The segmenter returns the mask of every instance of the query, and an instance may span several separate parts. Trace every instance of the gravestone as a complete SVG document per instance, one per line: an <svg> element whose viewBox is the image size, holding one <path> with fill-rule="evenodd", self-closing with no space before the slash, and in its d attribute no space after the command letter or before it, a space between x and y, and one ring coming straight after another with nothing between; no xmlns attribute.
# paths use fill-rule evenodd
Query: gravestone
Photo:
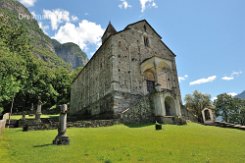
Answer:
<svg viewBox="0 0 245 163"><path fill-rule="evenodd" d="M23 129L22 127L23 131L28 131L28 125L26 121L26 114L24 113L23 112L22 117Z"/></svg>
<svg viewBox="0 0 245 163"><path fill-rule="evenodd" d="M3 120L8 120L10 117L10 113L5 113L3 116Z"/></svg>
<svg viewBox="0 0 245 163"><path fill-rule="evenodd" d="M60 106L61 110L59 119L58 134L53 141L53 144L58 145L68 145L70 141L68 136L66 135L67 121L67 113L68 109L66 104Z"/></svg>
<svg viewBox="0 0 245 163"><path fill-rule="evenodd" d="M42 103L40 99L38 100L37 109L35 115L35 119L37 122L41 122L42 109L41 111L42 107Z"/></svg>
<svg viewBox="0 0 245 163"><path fill-rule="evenodd" d="M35 113L34 108L34 107L33 103L32 103L30 111L29 116L34 116L35 115L34 111Z"/></svg>

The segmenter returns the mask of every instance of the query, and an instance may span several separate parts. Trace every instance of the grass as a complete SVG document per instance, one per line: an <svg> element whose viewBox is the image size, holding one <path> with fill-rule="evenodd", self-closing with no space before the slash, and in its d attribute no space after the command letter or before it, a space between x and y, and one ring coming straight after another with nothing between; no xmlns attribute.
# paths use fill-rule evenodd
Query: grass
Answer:
<svg viewBox="0 0 245 163"><path fill-rule="evenodd" d="M50 118L59 116L59 114L55 115L47 115L43 114L42 113L41 118ZM12 115L11 118L11 120L18 120L22 118L22 115ZM35 119L35 115L32 116L26 115L26 119Z"/></svg>
<svg viewBox="0 0 245 163"><path fill-rule="evenodd" d="M21 129L8 129L6 130L0 143L0 162L11 162L15 163L22 162L40 163L51 162L71 163L88 162L105 162L109 163L114 162L177 162L185 163L196 162L211 163L209 162L220 163L228 162L237 163L245 162L245 132L240 130L220 128L189 123L188 125L184 126L164 125L164 129L160 131L155 131L153 125L138 127L129 127L122 125L116 125L111 127L93 128L68 128L67 133L71 141L69 146L56 146L50 144L57 134L57 130L36 131L22 132Z"/></svg>

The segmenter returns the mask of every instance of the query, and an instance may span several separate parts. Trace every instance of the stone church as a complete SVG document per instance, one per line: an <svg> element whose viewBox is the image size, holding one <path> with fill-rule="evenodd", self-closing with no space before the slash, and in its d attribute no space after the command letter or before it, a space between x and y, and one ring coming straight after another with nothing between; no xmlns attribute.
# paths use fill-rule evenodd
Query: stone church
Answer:
<svg viewBox="0 0 245 163"><path fill-rule="evenodd" d="M71 87L71 100L70 113L77 114L95 116L105 116L113 118L120 118L124 114L131 113L136 115L136 119L138 118L142 120L147 119L152 120L156 117L166 118L181 117L181 98L176 68L175 55L164 43L161 39L161 37L145 19L128 25L121 31L116 30L110 22L102 38L102 44L100 47L74 80ZM127 115L125 119L134 117L134 115ZM140 107L134 107L138 105Z"/></svg>

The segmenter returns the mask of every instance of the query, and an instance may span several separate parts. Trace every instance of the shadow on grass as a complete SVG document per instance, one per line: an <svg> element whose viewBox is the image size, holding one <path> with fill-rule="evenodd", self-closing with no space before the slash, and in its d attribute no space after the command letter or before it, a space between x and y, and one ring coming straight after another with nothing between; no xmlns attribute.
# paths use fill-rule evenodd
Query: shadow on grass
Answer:
<svg viewBox="0 0 245 163"><path fill-rule="evenodd" d="M43 147L52 146L54 144L44 144L40 145L35 145L32 147L36 148L40 148Z"/></svg>
<svg viewBox="0 0 245 163"><path fill-rule="evenodd" d="M152 123L146 123L138 124L128 123L124 123L124 125L130 128L139 128L155 125Z"/></svg>

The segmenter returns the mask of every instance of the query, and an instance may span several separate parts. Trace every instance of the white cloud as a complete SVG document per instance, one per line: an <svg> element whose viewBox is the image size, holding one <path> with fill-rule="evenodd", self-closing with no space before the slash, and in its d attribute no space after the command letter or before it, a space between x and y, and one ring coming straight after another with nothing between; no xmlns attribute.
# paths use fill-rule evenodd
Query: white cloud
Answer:
<svg viewBox="0 0 245 163"><path fill-rule="evenodd" d="M49 27L48 25L44 25L42 22L38 22L39 27L41 28L46 35L48 35L47 29L48 31Z"/></svg>
<svg viewBox="0 0 245 163"><path fill-rule="evenodd" d="M121 2L118 6L119 8L123 9L127 9L131 7L133 7L125 0L121 0Z"/></svg>
<svg viewBox="0 0 245 163"><path fill-rule="evenodd" d="M150 7L157 8L158 7L155 1L156 0L139 0L141 5L141 12L143 13L147 7L152 8Z"/></svg>
<svg viewBox="0 0 245 163"><path fill-rule="evenodd" d="M233 80L237 77L239 77L242 73L242 71L236 71L232 72L229 76L224 76L223 75L222 80L230 81L228 80Z"/></svg>
<svg viewBox="0 0 245 163"><path fill-rule="evenodd" d="M43 23L38 21L38 17L39 18L37 14L33 11L31 13L34 19L36 19L38 22L39 27L41 28L46 35L48 35L47 31L49 28L49 26L48 25L44 25Z"/></svg>
<svg viewBox="0 0 245 163"><path fill-rule="evenodd" d="M71 42L73 42L79 45L82 50L86 50L89 45L96 45L98 48L101 44L101 38L104 32L104 29L102 29L101 25L97 24L94 22L89 21L85 19L83 20L81 20L78 26L70 22L68 22L64 25L60 27L56 34L52 37L62 43Z"/></svg>
<svg viewBox="0 0 245 163"><path fill-rule="evenodd" d="M233 80L235 78L233 77L224 76L223 78L222 76L222 80L227 80L225 81Z"/></svg>
<svg viewBox="0 0 245 163"><path fill-rule="evenodd" d="M214 97L213 98L212 96L211 101L215 101L217 98L217 96Z"/></svg>
<svg viewBox="0 0 245 163"><path fill-rule="evenodd" d="M212 76L210 76L206 78L202 78L191 82L188 84L192 86L193 85L198 85L211 82L215 80L216 80L217 77L214 75Z"/></svg>
<svg viewBox="0 0 245 163"><path fill-rule="evenodd" d="M34 6L35 2L36 4L36 0L19 0L19 2L23 4L23 5L27 7L31 7Z"/></svg>
<svg viewBox="0 0 245 163"><path fill-rule="evenodd" d="M75 22L76 21L78 21L78 17L76 16L71 16L71 20Z"/></svg>
<svg viewBox="0 0 245 163"><path fill-rule="evenodd" d="M185 76L180 76L178 77L179 81L179 82L184 81L188 78L188 75L183 75Z"/></svg>
<svg viewBox="0 0 245 163"><path fill-rule="evenodd" d="M237 95L237 93L233 92L227 93L229 95L233 96L233 97Z"/></svg>
<svg viewBox="0 0 245 163"><path fill-rule="evenodd" d="M44 8L43 12L43 16L45 20L46 19L50 20L52 29L55 30L57 30L60 24L64 22L69 22L70 20L70 13L67 11L62 9L46 10Z"/></svg>
<svg viewBox="0 0 245 163"><path fill-rule="evenodd" d="M34 18L37 17L36 13L33 11L31 13Z"/></svg>

